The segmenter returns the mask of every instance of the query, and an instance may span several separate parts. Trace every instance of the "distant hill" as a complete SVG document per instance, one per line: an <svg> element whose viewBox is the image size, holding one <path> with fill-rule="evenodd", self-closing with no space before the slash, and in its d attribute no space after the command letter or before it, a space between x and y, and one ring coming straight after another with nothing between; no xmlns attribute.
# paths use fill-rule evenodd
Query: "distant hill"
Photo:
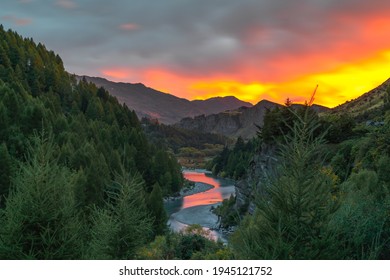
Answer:
<svg viewBox="0 0 390 280"><path fill-rule="evenodd" d="M387 89L390 88L390 78L382 84L357 98L340 105L332 109L332 113L339 113L348 112L354 117L370 114L370 113L382 108L384 104L384 99Z"/></svg>
<svg viewBox="0 0 390 280"><path fill-rule="evenodd" d="M196 130L202 132L208 132L220 134L231 137L236 137L240 136L245 139L249 139L256 135L258 129L257 126L262 126L265 113L269 109L276 107L282 107L283 105L266 100L263 100L251 107L242 107L235 110L229 110L216 114L209 115L207 116L203 115L192 118L184 118L175 125L179 127L191 130ZM314 110L318 112L322 112L330 110L329 108L318 105L313 105ZM298 107L303 105L297 104L293 104L292 107Z"/></svg>
<svg viewBox="0 0 390 280"><path fill-rule="evenodd" d="M129 108L135 111L139 118L146 117L156 119L165 124L172 124L177 122L186 117L191 117L204 114L207 115L238 108L243 106L250 107L254 106L250 103L242 101L232 96L211 98L206 100L196 100L192 101L159 91L148 87L140 83L133 84L129 83L116 83L103 78L82 76L78 79L85 77L86 80L92 82L98 86L102 86L107 90L121 102L126 104Z"/></svg>

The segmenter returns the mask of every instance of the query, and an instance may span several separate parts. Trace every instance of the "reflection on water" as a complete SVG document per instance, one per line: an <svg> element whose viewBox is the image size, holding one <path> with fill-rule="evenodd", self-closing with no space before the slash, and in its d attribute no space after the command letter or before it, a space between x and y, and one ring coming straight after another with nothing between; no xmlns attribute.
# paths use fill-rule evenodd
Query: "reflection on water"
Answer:
<svg viewBox="0 0 390 280"><path fill-rule="evenodd" d="M182 209L187 208L195 206L213 204L223 201L222 195L219 189L221 185L219 181L213 178L209 177L204 173L190 172L184 172L183 175L185 179L195 182L199 182L207 184L214 186L214 188L210 190L192 195L184 197L183 202Z"/></svg>
<svg viewBox="0 0 390 280"><path fill-rule="evenodd" d="M208 230L217 226L217 216L211 212L211 207L217 205L223 201L223 199L228 199L235 192L234 181L222 179L202 172L184 171L183 176L188 180L208 184L213 186L213 188L207 191L187 196L181 199L166 202L165 207L170 218L169 219L168 223L171 229L177 232L192 224L200 224L204 229ZM226 242L226 237L222 235L218 230L211 230L211 239L220 239L224 242Z"/></svg>

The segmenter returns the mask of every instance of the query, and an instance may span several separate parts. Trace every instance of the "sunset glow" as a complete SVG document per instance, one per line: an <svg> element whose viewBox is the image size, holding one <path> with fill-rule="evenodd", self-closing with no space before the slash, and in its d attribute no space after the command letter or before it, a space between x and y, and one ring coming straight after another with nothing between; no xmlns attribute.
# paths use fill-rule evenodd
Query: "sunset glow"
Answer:
<svg viewBox="0 0 390 280"><path fill-rule="evenodd" d="M143 81L149 86L158 90L192 100L195 99L205 99L217 96L235 96L240 99L255 104L261 100L265 99L279 103L283 103L288 98L298 103L303 102L309 99L316 85L319 85L315 103L330 107L333 107L357 97L379 85L390 77L390 48L389 50L381 52L367 59L343 64L328 71L310 73L306 73L301 76L288 79L288 75L284 80L273 82L261 82L257 81L247 82L240 82L240 78L238 74L236 80L232 77L222 78L205 77L199 79L172 73L168 71L158 70L154 70L138 71L137 75L131 74L136 71L126 70L114 70L101 71L107 78L118 81L134 80L134 76Z"/></svg>
<svg viewBox="0 0 390 280"><path fill-rule="evenodd" d="M167 68L125 69L115 69L110 71L117 75L106 75L118 81L141 80L149 86L165 92L189 99L204 99L217 96L226 96L233 95L240 99L255 104L264 98L281 104L288 98L298 103L303 102L309 98L316 85L320 85L314 102L325 106L333 107L357 97L379 85L390 77L390 19L381 13L359 18L355 18L342 15L335 15L333 20L341 25L340 29L336 25L331 25L329 30L321 31L331 37L320 45L309 44L298 50L282 49L272 53L269 58L261 57L261 53L237 53L238 60L234 62L234 68L226 72L221 69L205 74L189 71L175 71ZM252 29L241 43L253 46L263 40L271 40L274 33L281 31L270 29L261 30ZM102 74L107 74L108 70L102 70Z"/></svg>
<svg viewBox="0 0 390 280"><path fill-rule="evenodd" d="M303 102L309 98L315 87L319 85L315 102L322 105L333 107L359 96L379 85L390 77L390 1L379 0L301 1L257 1L243 0L238 4L236 0L212 1L199 5L198 1L179 1L169 0L151 3L136 0L131 2L120 0L111 3L109 7L101 0L96 0L92 10L87 1L59 0L52 5L43 5L36 1L17 1L5 0L0 11L1 22L7 28L12 28L24 35L43 42L51 49L60 54L68 71L79 75L100 76L116 82L143 83L149 87L190 100L232 95L254 104L264 99L282 103L288 98L296 102ZM74 14L69 21L69 12Z"/></svg>

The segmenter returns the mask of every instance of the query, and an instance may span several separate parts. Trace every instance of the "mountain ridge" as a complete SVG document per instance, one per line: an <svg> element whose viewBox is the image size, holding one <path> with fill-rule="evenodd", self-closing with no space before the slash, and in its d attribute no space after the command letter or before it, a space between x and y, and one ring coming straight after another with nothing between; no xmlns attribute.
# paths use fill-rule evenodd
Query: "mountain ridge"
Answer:
<svg viewBox="0 0 390 280"><path fill-rule="evenodd" d="M174 125L179 127L191 130L196 130L202 132L208 132L220 134L231 137L241 137L245 139L249 139L256 135L259 126L263 125L264 116L267 111L276 107L280 108L285 106L265 99L260 101L255 105L251 107L241 107L235 110L230 110L219 113L206 116L203 115L192 118L188 117L183 119ZM312 108L318 112L322 112L330 110L329 108L319 105L313 105ZM304 105L298 104L293 104L292 107L299 107Z"/></svg>
<svg viewBox="0 0 390 280"><path fill-rule="evenodd" d="M172 124L177 122L186 117L191 117L199 115L207 115L241 107L249 107L253 106L251 103L242 101L233 96L223 97L217 97L204 100L194 100L192 101L153 89L141 83L134 83L112 82L107 79L99 77L91 77L85 76L77 76L78 80L84 78L88 81L105 88L122 103L124 103L136 112L139 118L145 117L153 119L157 119L161 122L167 124Z"/></svg>
<svg viewBox="0 0 390 280"><path fill-rule="evenodd" d="M354 99L339 105L332 109L332 113L338 113L347 112L354 116L363 115L361 114L366 114L370 111L373 111L383 106L386 92L390 90L390 78L385 81L376 87Z"/></svg>
<svg viewBox="0 0 390 280"><path fill-rule="evenodd" d="M255 135L257 130L257 126L262 126L265 110L277 107L282 107L283 105L266 100L262 100L250 108L240 108L234 111L228 111L208 116L197 116L193 118L186 118L174 125L190 130L193 129L203 132L209 132L221 134L226 136L237 137L241 136L245 139L249 139ZM321 105L314 104L310 107L318 113L341 114L347 113L360 120L368 120L373 118L377 115L377 111L381 109L385 104L385 99L390 97L390 79L388 79L378 86L356 98L331 109ZM298 104L292 104L293 109L304 105Z"/></svg>

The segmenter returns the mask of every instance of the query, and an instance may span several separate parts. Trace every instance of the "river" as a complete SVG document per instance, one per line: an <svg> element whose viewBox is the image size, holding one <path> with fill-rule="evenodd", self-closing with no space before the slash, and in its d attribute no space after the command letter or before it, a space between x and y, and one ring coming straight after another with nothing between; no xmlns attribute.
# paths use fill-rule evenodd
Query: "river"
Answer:
<svg viewBox="0 0 390 280"><path fill-rule="evenodd" d="M213 188L206 191L186 196L183 198L166 202L165 207L169 216L168 224L170 225L171 229L177 232L192 224L198 224L207 230L210 230L211 238L215 240L219 239L224 242L226 242L226 236L217 230L212 229L217 227L218 220L217 216L211 212L211 208L215 207L221 203L223 199L228 199L231 195L235 193L235 189L233 181L213 176L202 170L195 171L191 170L185 170L183 173L184 178L193 182L211 185Z"/></svg>

